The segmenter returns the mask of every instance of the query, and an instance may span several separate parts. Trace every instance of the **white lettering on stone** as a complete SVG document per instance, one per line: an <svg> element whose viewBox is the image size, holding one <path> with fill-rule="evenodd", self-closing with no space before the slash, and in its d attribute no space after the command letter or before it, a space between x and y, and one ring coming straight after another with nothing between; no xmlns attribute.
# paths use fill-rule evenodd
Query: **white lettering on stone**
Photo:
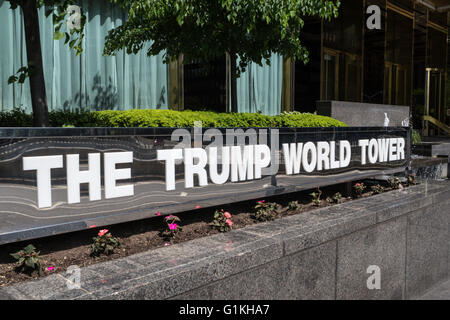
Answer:
<svg viewBox="0 0 450 320"><path fill-rule="evenodd" d="M117 186L116 182L119 180L131 179L131 168L116 169L116 164L131 163L133 162L133 152L113 152L109 153L104 153L104 170L105 198L108 199L121 197L130 196L134 195L134 185L132 184Z"/></svg>
<svg viewBox="0 0 450 320"><path fill-rule="evenodd" d="M242 150L241 146L231 146L231 181L233 182L249 180L252 180L254 176L253 171L254 145L247 145L243 147L243 152L240 151Z"/></svg>
<svg viewBox="0 0 450 320"><path fill-rule="evenodd" d="M23 170L27 171L30 170L36 170L37 188L37 197L38 207L41 208L52 207L51 182L51 169L62 168L63 166L63 155L58 155L56 156L49 156L27 157L23 157Z"/></svg>
<svg viewBox="0 0 450 320"><path fill-rule="evenodd" d="M365 139L363 139L358 141L358 144L361 148L361 164L364 165L366 164L366 151L369 144L369 140Z"/></svg>
<svg viewBox="0 0 450 320"><path fill-rule="evenodd" d="M101 178L100 157L100 153L92 153L88 155L88 161L89 169L80 171L79 154L66 155L67 171L67 191L68 203L80 203L80 187L81 183L89 183L89 200L92 201L101 200Z"/></svg>
<svg viewBox="0 0 450 320"><path fill-rule="evenodd" d="M183 159L183 149L167 149L165 150L157 150L157 160L161 161L165 161L165 171L166 191L175 190L175 166L176 162Z"/></svg>

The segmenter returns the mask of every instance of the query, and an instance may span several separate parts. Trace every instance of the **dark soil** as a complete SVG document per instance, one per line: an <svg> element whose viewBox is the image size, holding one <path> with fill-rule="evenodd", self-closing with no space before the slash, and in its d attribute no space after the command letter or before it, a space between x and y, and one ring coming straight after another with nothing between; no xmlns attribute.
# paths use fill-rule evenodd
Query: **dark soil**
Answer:
<svg viewBox="0 0 450 320"><path fill-rule="evenodd" d="M9 254L18 251L31 243L40 251L41 261L43 269L42 276L65 271L68 266L76 265L81 267L134 254L145 251L219 233L212 225L213 216L216 209L224 209L232 214L233 229L239 229L259 222L254 219L256 201L261 199L236 203L214 208L206 208L177 214L181 221L182 230L172 239L164 238L161 234L165 227L163 216L154 218L120 224L102 228L96 228L70 233L0 246L0 287L40 277L37 271L25 273L17 271L17 262ZM300 192L263 199L267 202L275 202L279 204L276 218L297 214L318 208L311 203L310 193L318 190L309 190ZM92 238L96 236L99 229L109 229L112 235L120 239L121 246L114 253L108 256L104 255L97 257L91 256L91 250ZM336 185L320 189L323 193L321 197L322 201L319 207L326 207L334 204L327 197L332 197L337 191L345 196L344 185ZM362 197L371 196L370 186L379 183L386 187L387 186L379 181L363 181L367 187ZM297 201L302 204L301 209L294 212L288 210L286 206L291 201ZM341 203L351 201L352 198L343 196ZM53 267L53 271L48 271L47 267Z"/></svg>

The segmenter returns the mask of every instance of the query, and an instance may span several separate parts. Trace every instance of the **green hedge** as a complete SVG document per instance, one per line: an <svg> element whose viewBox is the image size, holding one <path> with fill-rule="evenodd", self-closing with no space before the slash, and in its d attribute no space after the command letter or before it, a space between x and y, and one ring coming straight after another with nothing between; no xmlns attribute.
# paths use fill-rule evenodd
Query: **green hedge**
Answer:
<svg viewBox="0 0 450 320"><path fill-rule="evenodd" d="M203 127L343 127L348 126L344 123L329 117L305 113L292 112L274 116L269 116L257 113L217 113L205 111L194 111L152 110L148 109L142 110L135 110L118 111L110 110L105 111L83 112L53 111L49 113L49 120L52 127L72 126L79 127L193 127L195 121L202 121ZM17 109L12 111L0 113L0 127L27 127L32 126L32 116L27 114L21 110Z"/></svg>
<svg viewBox="0 0 450 320"><path fill-rule="evenodd" d="M422 140L420 133L417 130L413 129L412 132L412 144L419 144L423 141Z"/></svg>

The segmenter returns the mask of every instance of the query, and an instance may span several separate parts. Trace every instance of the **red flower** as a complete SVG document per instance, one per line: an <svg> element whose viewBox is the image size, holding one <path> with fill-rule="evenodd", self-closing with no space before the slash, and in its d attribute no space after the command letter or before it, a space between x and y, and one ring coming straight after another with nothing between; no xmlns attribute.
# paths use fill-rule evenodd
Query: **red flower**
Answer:
<svg viewBox="0 0 450 320"><path fill-rule="evenodd" d="M100 230L98 234L98 236L101 236L99 237L106 235L104 234L108 233L109 230L107 229L102 229L104 230Z"/></svg>
<svg viewBox="0 0 450 320"><path fill-rule="evenodd" d="M171 224L169 224L169 229L173 231L176 230L177 230L177 224L175 223Z"/></svg>

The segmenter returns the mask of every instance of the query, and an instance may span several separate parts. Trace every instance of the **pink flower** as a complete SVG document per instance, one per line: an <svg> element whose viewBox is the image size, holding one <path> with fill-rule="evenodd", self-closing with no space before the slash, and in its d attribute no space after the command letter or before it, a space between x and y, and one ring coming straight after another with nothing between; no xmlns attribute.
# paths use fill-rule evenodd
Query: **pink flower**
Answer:
<svg viewBox="0 0 450 320"><path fill-rule="evenodd" d="M170 246L170 243L165 243L165 246Z"/></svg>
<svg viewBox="0 0 450 320"><path fill-rule="evenodd" d="M96 226L97 225L93 225L89 226L89 228L95 228Z"/></svg>
<svg viewBox="0 0 450 320"><path fill-rule="evenodd" d="M226 222L230 227L234 224L233 223L231 220L227 219Z"/></svg>
<svg viewBox="0 0 450 320"><path fill-rule="evenodd" d="M169 224L169 229L172 230L176 230L177 228L177 224L175 223L171 223L173 224Z"/></svg>
<svg viewBox="0 0 450 320"><path fill-rule="evenodd" d="M196 206L195 209L197 209L201 208L201 206Z"/></svg>
<svg viewBox="0 0 450 320"><path fill-rule="evenodd" d="M259 201L257 202L259 203L265 203L265 200L261 200Z"/></svg>
<svg viewBox="0 0 450 320"><path fill-rule="evenodd" d="M48 266L47 271L52 271L56 268L52 266L50 267L49 268Z"/></svg>
<svg viewBox="0 0 450 320"><path fill-rule="evenodd" d="M98 236L103 236L107 233L108 233L109 230L107 229L102 229L104 230L100 230L98 234Z"/></svg>
<svg viewBox="0 0 450 320"><path fill-rule="evenodd" d="M165 219L165 220L169 220L169 219L173 218L173 215L168 215L170 216L166 216Z"/></svg>
<svg viewBox="0 0 450 320"><path fill-rule="evenodd" d="M157 212L156 215L159 216L162 214L159 212Z"/></svg>
<svg viewBox="0 0 450 320"><path fill-rule="evenodd" d="M224 215L227 219L230 219L231 218L231 214L229 212L225 212Z"/></svg>

